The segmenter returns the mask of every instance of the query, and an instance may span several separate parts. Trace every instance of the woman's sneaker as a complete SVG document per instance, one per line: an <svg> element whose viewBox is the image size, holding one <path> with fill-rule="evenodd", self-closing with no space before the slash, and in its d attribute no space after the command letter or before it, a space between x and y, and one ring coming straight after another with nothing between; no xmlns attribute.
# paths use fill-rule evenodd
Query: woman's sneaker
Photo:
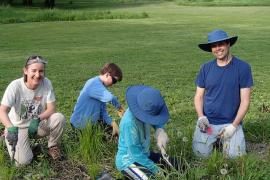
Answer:
<svg viewBox="0 0 270 180"><path fill-rule="evenodd" d="M54 160L59 160L57 159L62 160L63 157L59 148L57 147L59 146L53 146L49 148L48 153L52 158Z"/></svg>

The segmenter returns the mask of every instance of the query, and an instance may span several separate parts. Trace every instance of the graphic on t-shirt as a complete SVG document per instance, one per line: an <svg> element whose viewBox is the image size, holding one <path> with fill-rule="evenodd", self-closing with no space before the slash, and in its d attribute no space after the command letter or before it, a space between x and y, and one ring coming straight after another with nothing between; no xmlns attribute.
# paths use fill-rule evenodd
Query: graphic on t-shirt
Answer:
<svg viewBox="0 0 270 180"><path fill-rule="evenodd" d="M27 120L25 119L31 119L36 117L42 112L42 108L41 101L42 97L38 96L40 97L35 97L31 100L23 99L21 102L21 119Z"/></svg>

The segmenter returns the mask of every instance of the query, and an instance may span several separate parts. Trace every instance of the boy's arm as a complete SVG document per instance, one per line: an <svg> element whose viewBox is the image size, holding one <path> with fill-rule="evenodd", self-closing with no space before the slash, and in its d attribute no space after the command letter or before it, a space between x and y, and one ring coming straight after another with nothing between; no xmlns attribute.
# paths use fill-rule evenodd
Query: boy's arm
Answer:
<svg viewBox="0 0 270 180"><path fill-rule="evenodd" d="M119 135L119 128L117 123L111 119L111 118L108 114L106 109L106 105L104 102L101 108L101 112L102 118L106 123L112 127L112 134L113 136L118 135Z"/></svg>
<svg viewBox="0 0 270 180"><path fill-rule="evenodd" d="M112 123L112 120L110 116L109 117L107 110L106 109L106 105L104 102L101 107L101 115L103 120L109 125L113 124Z"/></svg>
<svg viewBox="0 0 270 180"><path fill-rule="evenodd" d="M110 102L113 106L119 110L121 109L121 105L115 96L102 85L100 84L95 84L90 87L90 86L85 89L88 89L88 95L92 98L96 99L102 102L106 102L104 103Z"/></svg>
<svg viewBox="0 0 270 180"><path fill-rule="evenodd" d="M113 97L114 98L113 94L104 87L105 86L99 85L95 85L97 86L92 86L88 88L88 95L93 98L103 102L108 102L112 101Z"/></svg>
<svg viewBox="0 0 270 180"><path fill-rule="evenodd" d="M120 109L121 107L121 105L115 96L113 96L112 100L110 102L115 108Z"/></svg>

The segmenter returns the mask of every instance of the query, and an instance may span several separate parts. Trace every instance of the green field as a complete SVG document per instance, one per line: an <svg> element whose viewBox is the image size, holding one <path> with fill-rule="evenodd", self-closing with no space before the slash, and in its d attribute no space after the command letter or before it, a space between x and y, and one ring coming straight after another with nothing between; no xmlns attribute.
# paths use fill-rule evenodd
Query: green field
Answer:
<svg viewBox="0 0 270 180"><path fill-rule="evenodd" d="M145 84L160 89L170 110L171 119L166 128L170 138L169 149L170 153L184 160L188 165L188 170L183 173L174 172L168 175L167 179L267 179L270 175L270 154L269 150L262 155L255 151L249 152L247 156L234 160L227 160L218 152L206 160L195 159L191 151L191 140L197 116L193 106L193 98L195 91L195 85L194 81L201 64L211 59L212 55L202 51L197 47L198 43L207 41L206 36L208 32L214 29L224 29L231 35L238 35L239 39L232 49L233 54L246 61L251 65L254 78L254 85L250 109L245 119L244 124L246 138L249 142L266 144L269 148L270 134L270 86L269 75L270 63L269 59L270 53L270 26L269 22L270 12L270 6L224 6L220 7L204 6L180 6L178 2L162 2L156 1L145 3L139 1L135 3L112 3L112 5L98 5L94 7L77 6L75 10L70 9L71 4L67 9L59 7L55 10L45 10L37 8L7 7L0 7L0 21L13 17L25 19L26 16L32 17L44 13L58 13L62 16L73 14L78 18L82 13L86 14L110 12L114 17L75 19L68 21L32 22L0 24L0 96L2 96L7 85L13 80L22 76L22 68L27 57L34 54L43 55L48 61L46 76L52 81L57 97L57 105L58 111L64 113L68 122L78 95L86 80L96 75L105 62L114 62L122 68L124 76L122 81L110 89L119 99L126 108L125 91L128 86L136 84ZM22 178L29 179L71 177L84 177L77 174L81 171L93 178L102 169L107 169L116 177L121 176L116 171L113 159L116 151L116 145L112 142L108 144L100 144L99 148L108 158L101 155L97 158L87 160L80 148L82 148L76 140L69 124L67 123L62 145L68 159L58 166L55 165L42 155L29 166L16 169L12 167L6 153L5 146L0 143L0 179ZM220 171L223 167L229 171L226 175L221 175ZM111 107L112 117L120 120ZM58 167L71 167L68 172ZM78 171L78 166L84 167ZM154 141L152 147L156 149Z"/></svg>

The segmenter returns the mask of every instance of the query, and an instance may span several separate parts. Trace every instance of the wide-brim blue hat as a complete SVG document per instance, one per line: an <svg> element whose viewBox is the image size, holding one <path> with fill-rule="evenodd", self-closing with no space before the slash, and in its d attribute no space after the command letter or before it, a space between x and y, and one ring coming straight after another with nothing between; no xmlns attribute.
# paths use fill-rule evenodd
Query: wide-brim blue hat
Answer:
<svg viewBox="0 0 270 180"><path fill-rule="evenodd" d="M164 100L162 96L161 95L160 91L151 87L142 85L134 85L136 86L131 86L127 89L126 94L126 99L130 110L137 119L145 123L153 125L160 125L164 124L168 121L169 117L169 114L168 109Z"/></svg>
<svg viewBox="0 0 270 180"><path fill-rule="evenodd" d="M214 30L208 34L208 42L206 43L202 43L198 45L200 49L201 49L205 51L209 52L213 51L211 49L211 44L218 42L224 41L228 41L230 42L230 46L234 45L237 40L238 36L229 37L225 31L221 30Z"/></svg>

